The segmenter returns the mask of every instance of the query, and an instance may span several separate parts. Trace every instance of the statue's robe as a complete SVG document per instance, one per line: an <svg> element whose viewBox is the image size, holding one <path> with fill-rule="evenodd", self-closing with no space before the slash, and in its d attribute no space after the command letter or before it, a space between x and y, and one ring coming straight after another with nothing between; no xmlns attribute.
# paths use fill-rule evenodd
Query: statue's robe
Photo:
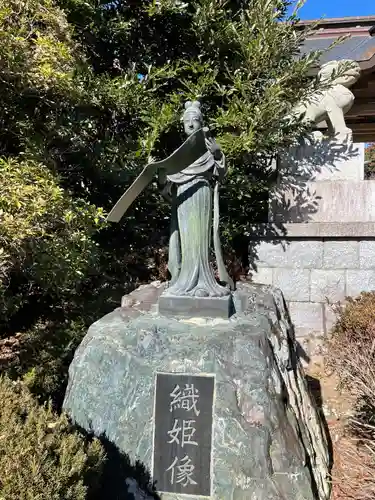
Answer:
<svg viewBox="0 0 375 500"><path fill-rule="evenodd" d="M218 179L224 176L226 169L225 158L223 154L219 160L215 159L212 152L208 151L181 172L167 176L167 180L172 184L172 204L171 233L169 251L169 269L173 278L167 294L197 296L223 296L229 293L228 289L218 284L209 262L211 234L213 228L215 256L220 279L227 284L234 286L226 271L222 255L218 229L219 216L218 189ZM214 220L212 216L213 200L214 202ZM214 191L212 187L214 182Z"/></svg>
<svg viewBox="0 0 375 500"><path fill-rule="evenodd" d="M225 156L221 152L219 160L206 147L205 138L209 130L204 128L196 131L171 155L164 160L148 163L138 177L117 202L107 217L109 221L118 222L138 196L152 180L155 173L159 172L160 179L167 179L173 190L172 203L171 232L168 266L172 276L168 293L176 295L207 296L222 296L230 293L227 288L217 283L209 261L209 256L212 228L217 267L220 280L233 289L234 285L226 270L222 255L219 233L219 203L218 180L226 173ZM212 184L214 184L214 198L212 194ZM214 215L212 222L212 210Z"/></svg>

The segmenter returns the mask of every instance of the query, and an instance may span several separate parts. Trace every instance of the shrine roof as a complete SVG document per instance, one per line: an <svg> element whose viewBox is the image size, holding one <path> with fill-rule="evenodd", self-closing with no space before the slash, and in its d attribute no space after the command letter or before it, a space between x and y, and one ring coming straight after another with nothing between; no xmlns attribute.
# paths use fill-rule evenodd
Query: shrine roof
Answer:
<svg viewBox="0 0 375 500"><path fill-rule="evenodd" d="M355 142L373 142L375 137L375 16L368 16L364 17L348 17L342 18L305 21L298 22L297 29L308 29L309 33L301 48L302 53L307 53L316 50L324 51L339 38L345 36L345 40L329 50L323 53L319 65L311 69L311 77L318 73L320 65L331 60L353 59L358 62L362 70L360 80L351 88L355 98L353 106L346 114L346 124L352 129Z"/></svg>
<svg viewBox="0 0 375 500"><path fill-rule="evenodd" d="M319 21L301 21L298 25L305 28L318 22L320 23L313 30L303 44L301 48L302 53L306 53L317 50L322 50L326 51L322 56L320 62L322 64L330 60L352 59L360 63L362 69L369 69L375 67L375 16L367 16L363 17L352 17L332 19L326 19ZM344 35L346 39L326 52L327 48Z"/></svg>

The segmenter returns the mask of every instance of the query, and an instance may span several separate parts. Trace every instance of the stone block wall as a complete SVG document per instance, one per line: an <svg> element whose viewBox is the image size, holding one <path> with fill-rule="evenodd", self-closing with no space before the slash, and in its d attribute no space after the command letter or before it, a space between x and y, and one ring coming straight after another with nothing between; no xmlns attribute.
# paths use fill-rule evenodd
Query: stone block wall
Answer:
<svg viewBox="0 0 375 500"><path fill-rule="evenodd" d="M375 181L364 180L364 144L339 144L324 140L314 139L302 146L290 151L280 159L278 181L274 191L271 195L268 223L262 225L252 234L253 276L253 280L258 283L271 284L281 289L288 304L297 337L302 338L312 337L314 333L328 333L335 320L332 305L344 301L346 297L359 295L363 291L375 291Z"/></svg>
<svg viewBox="0 0 375 500"><path fill-rule="evenodd" d="M290 313L296 330L297 337L303 337L315 333L326 333L332 326L335 318L332 308L332 304L344 301L347 296L355 296L362 292L375 290L375 239L361 238L336 238L323 238L282 239L263 241L256 245L257 259L252 277L255 282L273 285L281 289L288 304Z"/></svg>

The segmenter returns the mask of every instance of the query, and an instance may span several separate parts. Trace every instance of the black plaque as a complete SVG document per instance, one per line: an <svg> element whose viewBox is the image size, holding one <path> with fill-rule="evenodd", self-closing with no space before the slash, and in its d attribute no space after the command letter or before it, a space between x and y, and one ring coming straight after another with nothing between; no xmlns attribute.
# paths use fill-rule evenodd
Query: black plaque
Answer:
<svg viewBox="0 0 375 500"><path fill-rule="evenodd" d="M211 469L213 413L215 380L214 376L204 376L156 373L156 381L154 427L153 474L155 485L157 491L211 497Z"/></svg>

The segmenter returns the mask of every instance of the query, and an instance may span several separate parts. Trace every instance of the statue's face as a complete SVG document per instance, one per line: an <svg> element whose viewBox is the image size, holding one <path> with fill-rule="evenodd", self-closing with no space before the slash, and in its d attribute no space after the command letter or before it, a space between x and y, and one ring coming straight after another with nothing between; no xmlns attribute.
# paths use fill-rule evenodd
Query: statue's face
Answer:
<svg viewBox="0 0 375 500"><path fill-rule="evenodd" d="M349 87L355 84L359 78L360 74L359 72L351 71L351 72L341 76L336 79L335 83L340 84L346 87Z"/></svg>
<svg viewBox="0 0 375 500"><path fill-rule="evenodd" d="M344 61L344 60L340 62L334 61L323 66L320 72L321 80L331 80L330 83L333 85L342 85L348 88L355 84L358 79L359 79L361 70L358 64L353 61ZM346 63L350 63L347 68L345 72L342 71L341 63L342 64ZM336 77L332 80L332 77L333 71L336 71L341 75Z"/></svg>
<svg viewBox="0 0 375 500"><path fill-rule="evenodd" d="M186 117L185 115L183 122L184 122L184 127L185 133L189 136L201 128L202 128L202 124L201 117L197 114L193 113L189 113Z"/></svg>

